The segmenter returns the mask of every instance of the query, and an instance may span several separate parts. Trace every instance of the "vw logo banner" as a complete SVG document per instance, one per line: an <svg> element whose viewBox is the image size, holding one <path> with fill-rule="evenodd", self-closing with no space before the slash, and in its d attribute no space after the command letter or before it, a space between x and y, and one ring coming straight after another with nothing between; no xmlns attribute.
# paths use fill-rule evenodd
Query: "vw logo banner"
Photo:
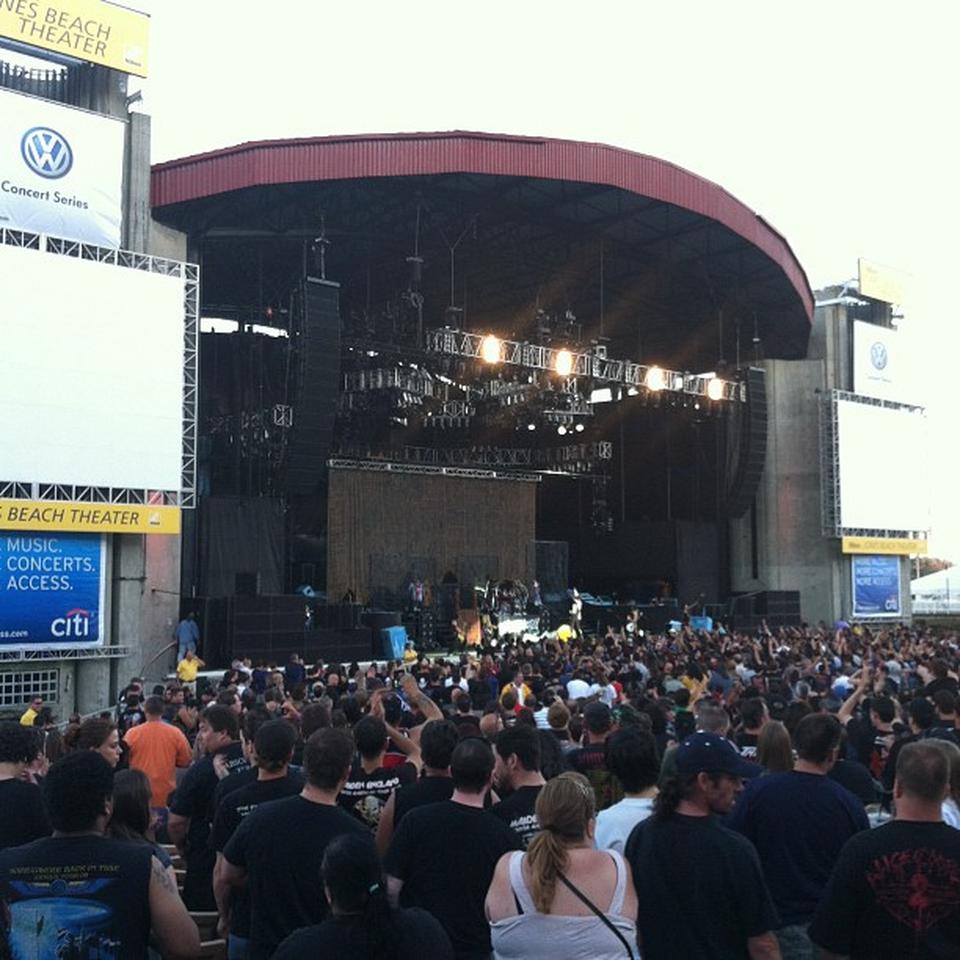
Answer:
<svg viewBox="0 0 960 960"><path fill-rule="evenodd" d="M121 121L15 93L0 90L0 227L7 227L113 247L121 245L121 202L124 126Z"/></svg>

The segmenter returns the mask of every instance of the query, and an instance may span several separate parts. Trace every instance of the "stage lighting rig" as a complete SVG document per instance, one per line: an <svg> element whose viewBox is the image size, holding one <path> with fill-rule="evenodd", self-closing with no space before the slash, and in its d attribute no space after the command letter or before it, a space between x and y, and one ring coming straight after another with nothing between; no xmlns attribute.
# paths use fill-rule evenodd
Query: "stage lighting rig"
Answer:
<svg viewBox="0 0 960 960"><path fill-rule="evenodd" d="M707 398L711 380L719 380L720 386L712 387L719 400L726 402L746 402L746 384L737 380L720 380L713 374L699 374L668 370L655 365L645 365L602 357L596 352L588 353L519 341L500 340L499 362L506 366L516 366L534 371L540 370L557 373L570 367L568 376L588 378L599 384L618 384L649 393L679 394ZM429 353L478 360L483 360L482 346L484 335L449 326L429 331L426 338L426 347Z"/></svg>

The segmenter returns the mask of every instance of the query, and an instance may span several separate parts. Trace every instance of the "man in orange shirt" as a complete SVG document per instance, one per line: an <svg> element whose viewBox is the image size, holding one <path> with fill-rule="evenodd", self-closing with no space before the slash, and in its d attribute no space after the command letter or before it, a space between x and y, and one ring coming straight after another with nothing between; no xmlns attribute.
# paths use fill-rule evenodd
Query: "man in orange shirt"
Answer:
<svg viewBox="0 0 960 960"><path fill-rule="evenodd" d="M188 767L192 759L192 752L188 741L179 728L163 722L164 703L160 696L151 696L145 701L144 708L146 722L130 728L122 738L129 749L130 768L142 770L149 777L151 788L151 807L162 812L160 817L165 813L169 796L176 788L176 767Z"/></svg>

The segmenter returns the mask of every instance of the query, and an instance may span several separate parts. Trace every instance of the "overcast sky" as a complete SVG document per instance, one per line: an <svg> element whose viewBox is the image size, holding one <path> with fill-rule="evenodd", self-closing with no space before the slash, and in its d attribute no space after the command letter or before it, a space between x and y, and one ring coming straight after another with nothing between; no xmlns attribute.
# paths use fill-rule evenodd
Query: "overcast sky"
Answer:
<svg viewBox="0 0 960 960"><path fill-rule="evenodd" d="M937 477L932 551L960 561L960 511L954 510L958 410L956 277L960 269L955 233L960 220L957 41L960 5L950 2L882 3L838 0L791 5L767 2L574 2L527 0L322 3L288 0L127 0L151 14L150 78L145 87L145 110L153 117L153 160L160 161L250 140L333 134L464 129L599 141L662 157L720 184L774 225L787 238L815 287L855 276L858 255L891 265L913 275L901 331L914 362L916 400L930 403L934 442L916 468ZM877 457L897 456L877 437Z"/></svg>

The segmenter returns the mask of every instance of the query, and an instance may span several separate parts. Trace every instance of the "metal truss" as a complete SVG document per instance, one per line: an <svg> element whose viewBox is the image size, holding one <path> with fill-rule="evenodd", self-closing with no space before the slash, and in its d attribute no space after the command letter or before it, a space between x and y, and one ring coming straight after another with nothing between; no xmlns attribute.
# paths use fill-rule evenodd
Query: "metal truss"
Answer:
<svg viewBox="0 0 960 960"><path fill-rule="evenodd" d="M453 476L462 478L515 481L539 483L541 479L539 474L520 472L501 473L493 470L474 468L468 468L388 461L344 459L330 459L326 465L331 469L347 469L386 473Z"/></svg>
<svg viewBox="0 0 960 960"><path fill-rule="evenodd" d="M826 537L840 537L840 525L839 436L837 414L836 391L821 394L819 409L820 459L821 511L822 534Z"/></svg>
<svg viewBox="0 0 960 960"><path fill-rule="evenodd" d="M562 352L569 353L571 365L570 377L591 378L595 381L620 384L654 392L670 392L708 398L709 385L714 378L620 360L613 360L596 353L565 351L561 348L516 341L499 340L499 363L536 370L557 370L558 355ZM447 327L427 332L426 349L431 352L474 359L482 360L484 335ZM746 385L738 381L721 380L723 390L717 400L746 402ZM651 380L656 380L657 387L651 387Z"/></svg>
<svg viewBox="0 0 960 960"><path fill-rule="evenodd" d="M0 245L113 265L182 279L184 284L184 320L181 490L155 490L0 480L0 496L18 499L124 504L150 504L178 506L189 509L196 507L199 309L199 269L197 265L137 252L106 247L40 234L0 227Z"/></svg>
<svg viewBox="0 0 960 960"><path fill-rule="evenodd" d="M10 647L0 647L0 663L11 663L35 661L85 660L123 658L132 655L132 648L124 645L115 646L87 647L48 647L37 649Z"/></svg>
<svg viewBox="0 0 960 960"><path fill-rule="evenodd" d="M344 451L350 458L364 462L385 462L448 467L525 468L564 469L572 473L581 473L589 470L595 462L612 460L613 444L607 441L568 444L560 447L543 449L492 447L444 448L409 446L390 451L355 448Z"/></svg>
<svg viewBox="0 0 960 960"><path fill-rule="evenodd" d="M842 524L840 487L840 461L838 415L838 403L842 400L890 409L922 412L925 408L919 405L901 403L835 389L821 395L819 410L821 508L823 536L832 538L853 537L871 537L893 539L926 539L929 531L897 530L882 528L861 528L847 527Z"/></svg>
<svg viewBox="0 0 960 960"><path fill-rule="evenodd" d="M396 367L388 369L366 369L344 374L343 384L346 391L353 392L388 390L399 390L422 397L431 397L435 395L433 378L425 371Z"/></svg>

